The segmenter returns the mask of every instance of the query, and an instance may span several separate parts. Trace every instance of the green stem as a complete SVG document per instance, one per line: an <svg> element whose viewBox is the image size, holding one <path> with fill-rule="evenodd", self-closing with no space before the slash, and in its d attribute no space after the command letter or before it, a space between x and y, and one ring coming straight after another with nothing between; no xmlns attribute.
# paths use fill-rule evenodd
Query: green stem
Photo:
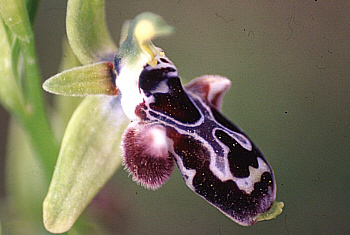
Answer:
<svg viewBox="0 0 350 235"><path fill-rule="evenodd" d="M37 58L35 51L34 40L34 36L31 23L33 22L38 6L39 0L14 0L10 1L6 0L0 0L0 12L2 19L8 28L8 34L10 41L14 42L13 52L12 56L13 68L16 70L13 75L19 89L20 95L23 100L22 104L15 107L20 110L10 110L12 115L14 115L21 124L26 132L33 148L35 151L48 179L51 178L55 163L56 158L58 155L58 147L55 141L54 136L51 130L46 110L46 105L43 98L43 91L41 87L41 82Z"/></svg>
<svg viewBox="0 0 350 235"><path fill-rule="evenodd" d="M23 60L24 77L22 81L24 81L26 103L23 117L20 117L20 120L29 137L34 148L43 166L42 166L49 180L51 178L58 153L59 148L55 142L53 134L47 117L46 106L43 97L43 91L41 87L41 82L35 50L33 36L30 41L21 41L21 48L23 55Z"/></svg>

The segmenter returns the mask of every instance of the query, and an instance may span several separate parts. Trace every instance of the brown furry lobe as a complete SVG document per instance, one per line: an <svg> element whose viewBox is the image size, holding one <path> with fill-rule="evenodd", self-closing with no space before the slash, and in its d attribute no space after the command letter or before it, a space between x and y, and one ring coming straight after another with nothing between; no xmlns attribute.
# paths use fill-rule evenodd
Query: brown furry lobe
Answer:
<svg viewBox="0 0 350 235"><path fill-rule="evenodd" d="M133 180L139 183L143 186L150 189L156 189L162 186L169 178L173 170L174 164L173 156L168 151L168 142L166 136L166 130L164 126L158 124L146 123L136 123L138 124L131 123L124 133L123 139L124 161L125 167L133 176Z"/></svg>

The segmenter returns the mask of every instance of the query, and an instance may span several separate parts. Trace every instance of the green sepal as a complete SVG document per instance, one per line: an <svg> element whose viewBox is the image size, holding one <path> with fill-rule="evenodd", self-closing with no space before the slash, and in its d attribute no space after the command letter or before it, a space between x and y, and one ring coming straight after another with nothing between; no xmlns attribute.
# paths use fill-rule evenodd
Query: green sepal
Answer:
<svg viewBox="0 0 350 235"><path fill-rule="evenodd" d="M111 37L107 28L104 5L104 0L96 0L92 1L80 0L69 0L67 7L67 18L66 16L67 33L68 39L73 51L82 64L89 64L102 61L111 61L117 49L115 44Z"/></svg>
<svg viewBox="0 0 350 235"><path fill-rule="evenodd" d="M122 160L120 147L123 131L130 122L123 112L121 106L119 97L105 96L89 96L83 100L73 115L66 129L55 169L48 193L43 203L43 221L46 229L53 233L61 233L69 230L79 216L97 193L121 164Z"/></svg>
<svg viewBox="0 0 350 235"><path fill-rule="evenodd" d="M52 129L54 130L55 136L57 140L61 141L64 134L65 129L73 113L78 106L80 104L84 97L74 97L70 96L55 95L53 98L53 114L51 117ZM59 71L61 72L65 70L71 69L75 67L81 66L81 64L74 54L69 45L68 41L65 37L62 41L62 54L61 61L59 67Z"/></svg>
<svg viewBox="0 0 350 235"><path fill-rule="evenodd" d="M64 71L52 77L45 81L43 85L43 89L48 92L55 94L69 96L105 95L114 95L118 94L118 89L116 88L115 81L116 76L113 69L113 65L109 62L102 62L93 64L77 67Z"/></svg>
<svg viewBox="0 0 350 235"><path fill-rule="evenodd" d="M275 201L271 207L270 210L262 214L257 217L256 221L270 220L275 218L282 213L284 205L284 203L283 202L279 202Z"/></svg>

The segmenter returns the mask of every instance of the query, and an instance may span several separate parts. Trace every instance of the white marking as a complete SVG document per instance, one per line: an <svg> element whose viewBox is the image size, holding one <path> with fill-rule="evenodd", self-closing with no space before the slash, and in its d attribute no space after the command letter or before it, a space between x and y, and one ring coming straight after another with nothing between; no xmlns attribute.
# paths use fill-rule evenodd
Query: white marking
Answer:
<svg viewBox="0 0 350 235"><path fill-rule="evenodd" d="M152 153L152 156L161 157L167 157L168 147L168 143L166 135L166 128L160 125L155 125L150 127L146 130L146 131L143 141L146 141L146 148L145 152Z"/></svg>
<svg viewBox="0 0 350 235"><path fill-rule="evenodd" d="M217 142L221 147L224 151L223 152L224 156L219 156L213 151L211 146L210 145L206 143L205 146L209 145L210 147L211 156L210 161L210 169L215 176L222 181L233 180L233 182L235 178L232 174L229 166L228 157L228 153L230 149L224 144L221 141L217 140ZM215 136L214 133L215 128L212 133L213 136ZM225 166L220 168L218 166Z"/></svg>
<svg viewBox="0 0 350 235"><path fill-rule="evenodd" d="M212 135L216 137L215 135L215 131L217 130L221 130L223 131L238 142L242 147L248 151L251 151L252 149L252 145L248 138L244 136L244 135L231 130L225 127L221 127L223 128L214 128L212 132ZM219 123L217 124L221 126ZM221 142L220 140L219 142Z"/></svg>
<svg viewBox="0 0 350 235"><path fill-rule="evenodd" d="M147 63L148 59L144 54L141 54L139 59L133 66L127 65L122 64L120 73L117 77L116 81L116 85L121 93L121 101L124 112L130 120L134 120L138 119L135 113L136 106L143 102L143 94L140 93L138 84L139 82L139 76L143 69L143 66Z"/></svg>
<svg viewBox="0 0 350 235"><path fill-rule="evenodd" d="M249 195L254 189L254 183L261 181L261 175L265 172L270 172L268 165L259 157L257 157L258 163L258 168L255 168L249 165L249 173L250 171L249 177L245 178L238 178L233 176L230 169L229 165L228 156L229 148L224 144L218 140L217 141L224 150L224 157L217 156L216 154L211 151L210 169L215 176L223 182L230 180L235 181L239 189L244 191ZM214 136L215 131L220 128L213 128L212 135ZM217 166L224 164L224 171ZM250 152L252 148L249 140L247 141L250 145ZM244 145L249 148L249 145ZM237 135L239 133L233 132ZM231 134L230 136L234 138ZM236 138L234 139L238 142ZM245 147L242 145L241 143L242 147Z"/></svg>
<svg viewBox="0 0 350 235"><path fill-rule="evenodd" d="M243 178L234 177L230 171L227 153L229 151L228 147L224 145L222 146L225 150L225 157L218 157L212 147L202 138L194 133L191 136L202 143L204 143L204 145L210 153L210 169L215 176L221 181L224 182L230 180L234 181L239 189L249 194L254 190L254 184L261 181L262 174L266 172L270 172L268 165L259 157L257 157L258 163L258 168L255 168L249 165L249 177ZM184 179L189 187L194 191L192 183L194 179L192 178L196 175L196 171L191 169L189 170L185 168L181 159L175 152L173 149L173 144L170 144L170 150L177 160L178 167L182 174L186 176ZM225 167L223 171L217 168L216 164L218 159L223 159ZM189 134L175 127L176 130L181 134ZM173 142L169 139L168 140L169 142Z"/></svg>
<svg viewBox="0 0 350 235"><path fill-rule="evenodd" d="M193 102L192 97L188 96L188 97L191 101L191 103L195 106L198 111L200 115L200 119L194 123L187 124L180 121L167 115L160 112L156 111L151 108L150 108L149 104L155 102L154 96L146 97L146 95L144 99L146 104L149 109L158 115L167 119L171 120L175 124L171 124L166 121L165 122L161 121L163 123L167 126L171 126L177 129L177 130L182 128L176 128L179 126L189 127L193 127L200 126L204 121L204 115L195 102ZM149 117L151 120L155 120L160 121L159 119L150 115ZM188 134L185 130L184 134L185 134L189 135Z"/></svg>
<svg viewBox="0 0 350 235"><path fill-rule="evenodd" d="M155 101L155 97L152 95L148 97L145 95L144 96L144 92L141 90L142 95L144 98L144 100L147 106L149 106L150 103L154 103Z"/></svg>
<svg viewBox="0 0 350 235"><path fill-rule="evenodd" d="M215 132L216 130L220 130L225 131L225 133L229 134L229 136L235 139L241 146L249 151L253 150L252 149L252 146L249 140L241 134L229 130L230 132L226 131L229 129L214 128L212 131L211 135L217 140L217 142L221 147L224 151L224 157L218 155L212 151L211 152L210 169L213 173L216 176L222 181L232 180L235 181L235 177L232 174L229 166L228 155L230 149L215 136ZM249 142L245 143L243 141L244 139ZM224 168L221 167L223 164ZM206 143L206 145L210 145Z"/></svg>
<svg viewBox="0 0 350 235"><path fill-rule="evenodd" d="M176 71L171 71L173 72L168 72L168 76L171 77L178 77L178 72Z"/></svg>
<svg viewBox="0 0 350 235"><path fill-rule="evenodd" d="M248 194L250 194L254 189L254 184L261 181L261 177L263 173L268 172L270 172L268 165L259 157L257 158L258 162L258 168L255 168L251 166L249 166L249 177L245 178L237 178L234 180L236 183L239 189L244 191Z"/></svg>
<svg viewBox="0 0 350 235"><path fill-rule="evenodd" d="M165 56L157 55L155 58L159 63L154 66L155 67L149 66L144 69L148 71L155 69L169 68L173 68L175 70L176 74L175 76L177 76L177 69L175 65ZM169 62L170 63L163 62L160 60L162 58Z"/></svg>
<svg viewBox="0 0 350 235"><path fill-rule="evenodd" d="M245 178L238 178L233 176L229 168L229 165L227 161L227 157L225 157L225 172L220 171L215 165L215 161L213 164L213 158L211 158L210 169L215 176L220 180L223 182L230 180L234 181L239 189L243 191L248 194L250 194L254 189L254 184L261 181L261 177L263 173L267 172L271 172L268 166L262 159L258 157L258 168L255 168L251 166L249 166L249 177Z"/></svg>
<svg viewBox="0 0 350 235"><path fill-rule="evenodd" d="M170 89L169 91L169 87L166 82L166 80L165 82L164 80L160 82L158 86L154 89L155 92L160 93L169 93Z"/></svg>
<svg viewBox="0 0 350 235"><path fill-rule="evenodd" d="M121 69L119 74L116 80L116 85L121 93L122 98L121 99L122 106L125 113L129 119L134 120L138 119L135 113L135 108L141 103L142 103L145 96L139 89L139 77L142 71L149 60L145 54L141 54L139 59L132 65L127 65L121 64ZM169 72L167 76L173 77L177 77L178 75L175 65L165 56L158 55L154 58L157 59L160 63L153 67L150 65L144 69L149 71L154 69L169 68L173 68L176 70L173 72ZM156 89L160 92L165 93L169 92L169 87L163 81ZM160 61L160 57L166 59L170 63L165 63Z"/></svg>
<svg viewBox="0 0 350 235"><path fill-rule="evenodd" d="M201 113L203 115L204 115L192 99L191 96L193 96L201 103L202 107L204 107L210 115L211 116L207 116L207 118L213 121L217 124L217 126L222 128L228 134L233 138L244 148L249 151L253 150L252 149L252 145L248 138L246 137L242 134L235 132L224 126L218 122L217 122L212 113L209 106L203 102L201 98L196 94L190 91L185 91L190 94L189 98L190 98L192 102L197 108ZM219 129L220 128L215 128L215 130Z"/></svg>
<svg viewBox="0 0 350 235"><path fill-rule="evenodd" d="M252 145L248 138L247 138L242 134L235 132L231 130L229 130L231 131L226 133L228 134L233 138L244 148L249 151L253 150L252 149Z"/></svg>

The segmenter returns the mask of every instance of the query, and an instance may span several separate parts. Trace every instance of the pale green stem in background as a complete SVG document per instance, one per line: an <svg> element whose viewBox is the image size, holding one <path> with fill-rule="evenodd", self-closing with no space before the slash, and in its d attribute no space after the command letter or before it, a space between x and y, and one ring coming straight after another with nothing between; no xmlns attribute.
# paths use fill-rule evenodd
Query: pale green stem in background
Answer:
<svg viewBox="0 0 350 235"><path fill-rule="evenodd" d="M12 38L14 43L18 43L18 47L14 46L15 52L12 56L12 60L17 67L14 68L14 79L16 79L18 87L23 97L23 101L22 110L16 110L14 114L16 118L21 124L27 133L36 154L48 178L52 175L59 146L55 143L48 119L43 98L43 92L41 88L41 82L37 59L35 52L33 31L30 23L34 17L29 17L24 1L18 0L10 1L0 0L0 11L2 19L8 28L8 39ZM34 8L30 11L35 12Z"/></svg>

